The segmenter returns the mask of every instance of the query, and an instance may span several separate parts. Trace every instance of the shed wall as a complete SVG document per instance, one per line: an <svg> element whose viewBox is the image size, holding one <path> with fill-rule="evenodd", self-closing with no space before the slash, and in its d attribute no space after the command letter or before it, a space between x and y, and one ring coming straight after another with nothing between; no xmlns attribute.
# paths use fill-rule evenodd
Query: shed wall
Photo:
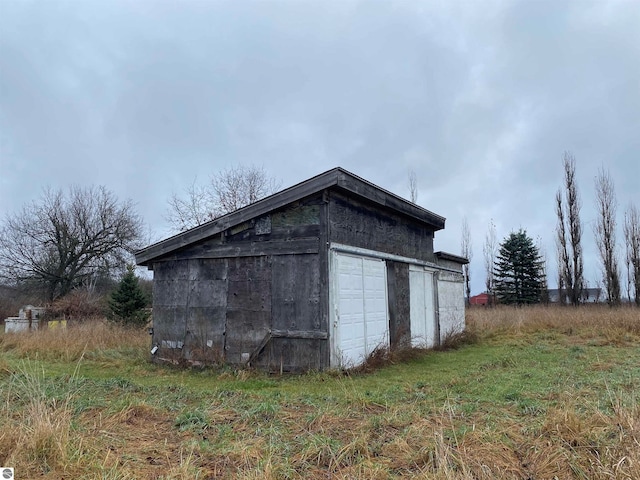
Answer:
<svg viewBox="0 0 640 480"><path fill-rule="evenodd" d="M258 364L273 370L281 369L290 371L301 370L320 370L327 365L328 360L327 337L327 324L321 313L320 268L320 255L308 255L285 255L273 257L272 268L272 338L266 346L264 354L258 358Z"/></svg>
<svg viewBox="0 0 640 480"><path fill-rule="evenodd" d="M412 220L384 208L348 197L338 191L331 191L329 198L329 241L386 253L433 262L435 258L433 254L433 232Z"/></svg>
<svg viewBox="0 0 640 480"><path fill-rule="evenodd" d="M254 364L273 369L295 370L322 369L328 365L327 330L327 316L321 313L327 309L321 291L322 275L320 269L319 239L325 228L319 223L325 205L321 196L316 196L239 225L198 244L173 252L154 263L154 330L153 343L159 347L157 358L179 360L244 364L250 359Z"/></svg>
<svg viewBox="0 0 640 480"><path fill-rule="evenodd" d="M153 343L159 347L158 357L167 358L174 360L178 358L217 361L224 357L224 342L227 300L227 262L223 259L192 259L188 260L159 262L154 265L154 297L153 312L154 328Z"/></svg>
<svg viewBox="0 0 640 480"><path fill-rule="evenodd" d="M225 335L225 361L234 364L247 363L268 334L271 327L272 299L272 292L271 257L260 256L258 257L241 257L229 259L228 288Z"/></svg>
<svg viewBox="0 0 640 480"><path fill-rule="evenodd" d="M158 357L180 360L243 364L250 360L252 364L275 370L321 370L330 367L329 276L329 246L335 243L390 255L386 260L386 292L388 296L389 340L392 347L409 345L411 341L411 292L409 266L412 260L434 262L433 231L413 219L371 202L356 199L336 190L328 190L232 227L196 244L176 250L154 261L154 344L159 346ZM460 328L460 313L458 309L458 276L451 275L438 282L442 333ZM464 325L464 307L462 303L462 329Z"/></svg>

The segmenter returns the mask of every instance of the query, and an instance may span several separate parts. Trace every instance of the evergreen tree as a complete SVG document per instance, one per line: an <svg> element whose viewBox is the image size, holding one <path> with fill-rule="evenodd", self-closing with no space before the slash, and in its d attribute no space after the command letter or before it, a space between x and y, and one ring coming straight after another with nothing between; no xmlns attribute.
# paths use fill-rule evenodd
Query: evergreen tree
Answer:
<svg viewBox="0 0 640 480"><path fill-rule="evenodd" d="M113 320L129 326L144 326L148 320L148 314L144 309L147 304L147 300L140 286L132 265L128 265L126 273L121 280L117 288L113 291L109 300L109 307L112 313Z"/></svg>
<svg viewBox="0 0 640 480"><path fill-rule="evenodd" d="M542 262L539 252L532 239L521 229L518 233L513 232L506 238L500 246L494 269L496 296L501 303L508 304L528 304L540 302L543 285L542 274Z"/></svg>

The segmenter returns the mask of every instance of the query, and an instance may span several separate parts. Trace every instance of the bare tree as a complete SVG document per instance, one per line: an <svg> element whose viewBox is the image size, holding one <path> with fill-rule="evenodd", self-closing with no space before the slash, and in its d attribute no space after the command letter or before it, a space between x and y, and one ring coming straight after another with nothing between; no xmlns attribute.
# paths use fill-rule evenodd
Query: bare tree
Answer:
<svg viewBox="0 0 640 480"><path fill-rule="evenodd" d="M211 177L212 192L218 209L217 216L232 212L257 201L273 193L279 188L280 184L274 179L268 176L263 167L258 167L252 166L248 167L240 165L226 169Z"/></svg>
<svg viewBox="0 0 640 480"><path fill-rule="evenodd" d="M564 303L563 289L573 305L579 305L584 285L583 270L583 256L581 244L582 227L580 219L581 202L578 193L575 175L575 159L571 153L565 152L563 157L565 194L564 199L560 188L556 195L556 211L558 219L556 231L557 235L556 240L559 264L558 270L562 276L562 280L559 284L560 301Z"/></svg>
<svg viewBox="0 0 640 480"><path fill-rule="evenodd" d="M491 219L488 229L483 247L484 260L486 275L485 286L491 302L492 302L494 293L494 267L498 250L498 242L495 224Z"/></svg>
<svg viewBox="0 0 640 480"><path fill-rule="evenodd" d="M632 297L631 293L633 284L632 267L631 258L628 251L626 256L625 254L625 262L626 284L626 294L628 302L631 303Z"/></svg>
<svg viewBox="0 0 640 480"><path fill-rule="evenodd" d="M169 207L166 218L178 231L184 231L207 222L214 219L216 209L214 199L211 190L205 186L197 185L197 177L186 191L183 197L179 196L174 191L168 201Z"/></svg>
<svg viewBox="0 0 640 480"><path fill-rule="evenodd" d="M601 168L595 180L596 203L598 215L593 228L598 249L603 269L603 280L609 304L620 304L620 279L616 249L616 214L617 204L613 182L608 172Z"/></svg>
<svg viewBox="0 0 640 480"><path fill-rule="evenodd" d="M632 282L634 287L634 296L636 305L640 307L640 212L634 205L630 205L625 213L624 234L625 238L627 262L631 265L630 272L630 282Z"/></svg>
<svg viewBox="0 0 640 480"><path fill-rule="evenodd" d="M465 217L462 224L461 247L461 253L463 257L467 258L469 262L463 265L463 272L465 281L466 299L468 305L470 298L470 265L473 254L471 242L471 236L467 219Z"/></svg>
<svg viewBox="0 0 640 480"><path fill-rule="evenodd" d="M132 201L119 202L115 196L104 187L72 187L67 191L46 189L40 201L25 205L20 212L6 217L0 229L0 274L5 278L17 282L35 282L43 286L50 300L63 296L80 285L91 283L93 276L106 276L124 267L132 251L141 246L139 242L142 231L142 221L135 211Z"/></svg>
<svg viewBox="0 0 640 480"><path fill-rule="evenodd" d="M237 165L221 171L211 176L208 185L198 186L195 180L182 197L174 192L168 201L169 206L166 218L178 231L184 231L253 203L277 191L281 184L266 173L263 167Z"/></svg>
<svg viewBox="0 0 640 480"><path fill-rule="evenodd" d="M409 184L410 200L412 203L416 203L418 198L417 177L417 176L414 170L410 170L408 180L409 178Z"/></svg>

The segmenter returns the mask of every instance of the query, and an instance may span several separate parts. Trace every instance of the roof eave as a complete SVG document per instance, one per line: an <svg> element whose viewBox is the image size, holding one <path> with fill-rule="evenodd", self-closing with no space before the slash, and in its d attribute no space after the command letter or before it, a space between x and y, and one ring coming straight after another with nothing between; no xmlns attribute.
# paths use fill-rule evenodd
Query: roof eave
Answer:
<svg viewBox="0 0 640 480"><path fill-rule="evenodd" d="M440 259L450 261L464 265L469 263L469 259L465 257L460 256L445 252L439 251L434 253L435 256Z"/></svg>

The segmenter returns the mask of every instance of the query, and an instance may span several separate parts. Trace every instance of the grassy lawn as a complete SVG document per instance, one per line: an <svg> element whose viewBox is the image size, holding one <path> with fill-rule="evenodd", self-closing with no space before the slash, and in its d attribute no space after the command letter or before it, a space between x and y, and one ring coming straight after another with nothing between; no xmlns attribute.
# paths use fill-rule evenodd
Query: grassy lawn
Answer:
<svg viewBox="0 0 640 480"><path fill-rule="evenodd" d="M636 309L581 308L477 309L468 312L468 341L451 350L417 354L405 362L393 362L370 373L349 374L334 372L281 376L252 371L225 369L184 370L148 363L149 336L143 333L124 332L96 322L61 331L0 335L0 465L15 467L17 478L76 479L313 478L426 478L461 479L640 478L640 313Z"/></svg>

